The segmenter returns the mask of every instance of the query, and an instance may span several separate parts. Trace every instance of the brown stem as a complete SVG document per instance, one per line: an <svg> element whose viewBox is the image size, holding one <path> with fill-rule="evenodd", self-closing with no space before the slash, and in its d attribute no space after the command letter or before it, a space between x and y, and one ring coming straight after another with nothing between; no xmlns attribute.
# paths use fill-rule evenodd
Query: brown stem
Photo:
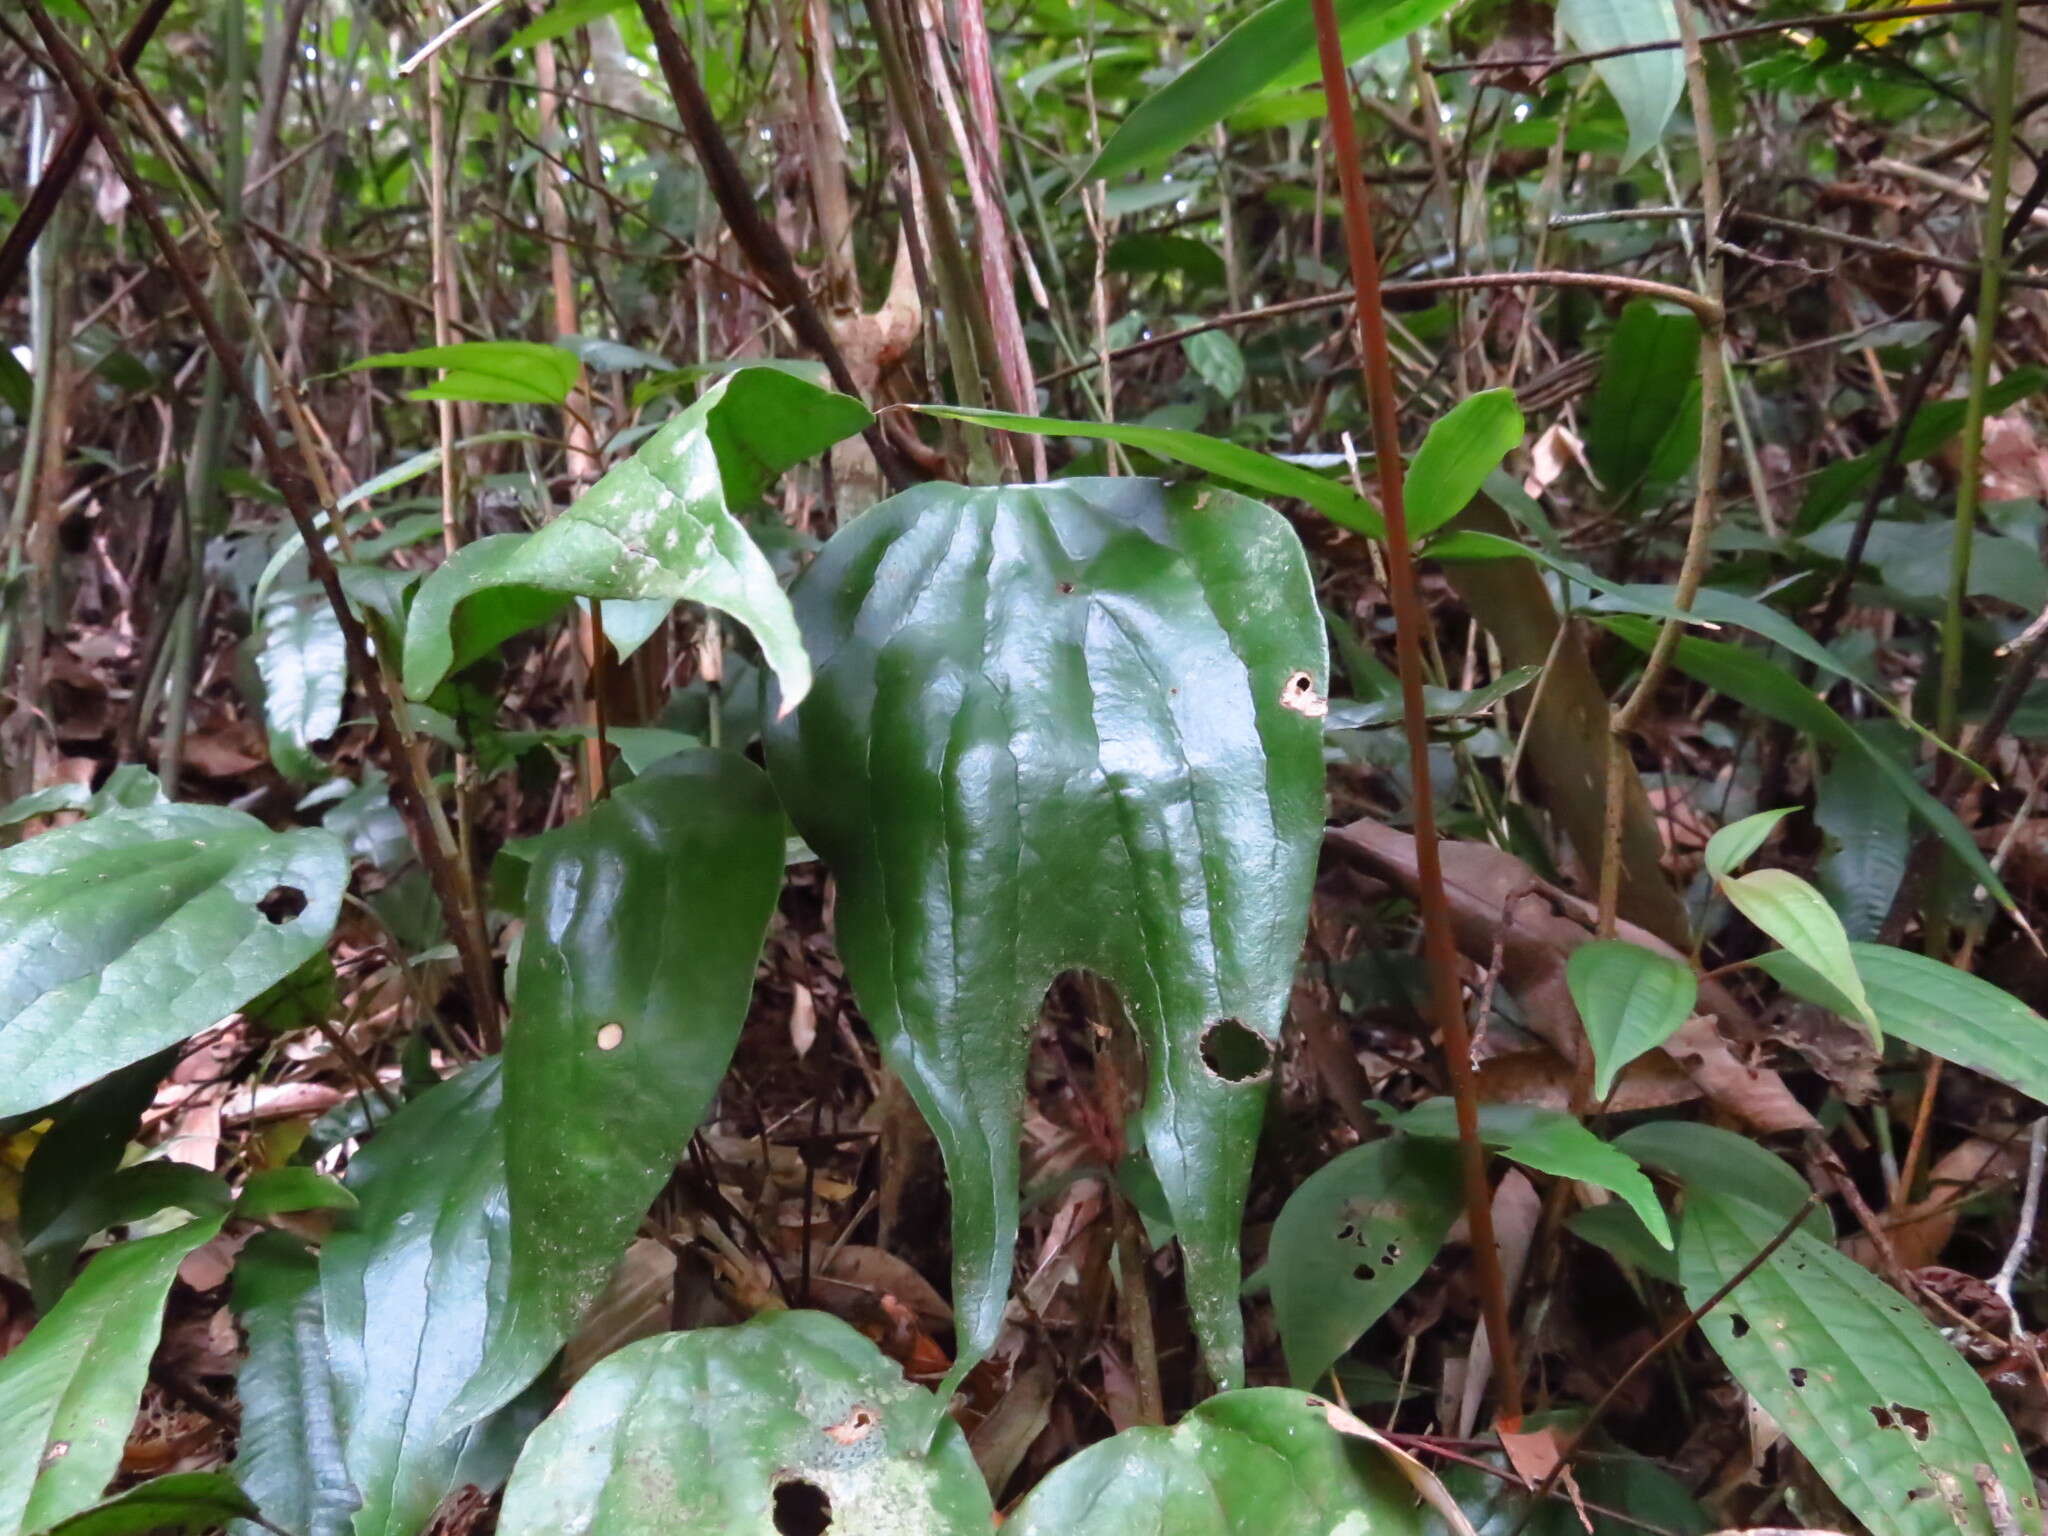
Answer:
<svg viewBox="0 0 2048 1536"><path fill-rule="evenodd" d="M1520 1385L1505 1282L1494 1227L1479 1127L1476 1076L1457 974L1455 940L1439 855L1431 786L1430 741L1423 695L1422 639L1424 623L1407 525L1395 387L1381 297L1379 268L1333 0L1313 0L1320 63L1341 192L1366 389L1371 409L1381 510L1387 527L1388 591L1396 616L1397 655L1410 757L1412 805L1425 959L1432 1005L1444 1044L1458 1123L1466 1210L1487 1333L1492 1344L1502 1423L1514 1429L1521 1421Z"/></svg>
<svg viewBox="0 0 2048 1536"><path fill-rule="evenodd" d="M466 885L439 830L422 768L407 742L365 632L350 606L301 479L248 383L243 354L217 322L199 281L155 206L155 189L143 181L83 75L79 61L38 0L24 0L29 21L41 39L54 68L131 195L134 211L140 216L235 395L305 547L310 570L325 592L343 635L351 673L373 710L379 738L392 765L391 784L457 947L486 1050L495 1048L499 1025L494 971L480 916L465 898Z"/></svg>

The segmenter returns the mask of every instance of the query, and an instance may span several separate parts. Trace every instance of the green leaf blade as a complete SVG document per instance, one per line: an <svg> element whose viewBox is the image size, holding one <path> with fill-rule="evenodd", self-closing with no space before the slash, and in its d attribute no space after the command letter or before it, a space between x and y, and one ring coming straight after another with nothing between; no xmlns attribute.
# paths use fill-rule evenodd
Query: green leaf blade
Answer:
<svg viewBox="0 0 2048 1536"><path fill-rule="evenodd" d="M1404 491L1410 536L1420 540L1457 516L1525 435L1524 419L1511 389L1499 388L1470 395L1432 425L1408 468Z"/></svg>
<svg viewBox="0 0 2048 1536"><path fill-rule="evenodd" d="M1566 967L1568 988L1577 1006L1595 1057L1595 1095L1604 1100L1611 1093L1620 1070L1640 1056L1664 1043L1688 1019L1697 1000L1698 984L1692 969L1680 960L1623 940L1595 940L1573 950Z"/></svg>
<svg viewBox="0 0 2048 1536"><path fill-rule="evenodd" d="M1629 129L1629 143L1623 159L1624 170L1649 151L1660 138L1684 90L1684 67L1679 48L1665 48L1596 60L1592 66L1619 105ZM1559 0L1558 21L1579 51L1589 52L1676 40L1679 35L1674 0Z"/></svg>
<svg viewBox="0 0 2048 1536"><path fill-rule="evenodd" d="M1851 1005L1852 1015L1878 1039L1880 1026L1870 1007L1841 921L1817 890L1800 877L1782 869L1762 869L1719 882L1721 891L1743 916L1823 977Z"/></svg>

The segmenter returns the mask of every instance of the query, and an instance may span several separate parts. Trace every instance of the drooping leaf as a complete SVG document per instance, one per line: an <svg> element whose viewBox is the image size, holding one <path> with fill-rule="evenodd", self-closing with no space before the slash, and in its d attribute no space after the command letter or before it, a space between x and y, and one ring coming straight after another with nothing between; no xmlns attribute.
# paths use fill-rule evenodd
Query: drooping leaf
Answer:
<svg viewBox="0 0 2048 1536"><path fill-rule="evenodd" d="M86 785L69 781L62 781L24 794L0 808L0 828L12 827L31 819L66 811L83 811L89 806L92 796Z"/></svg>
<svg viewBox="0 0 2048 1536"><path fill-rule="evenodd" d="M204 1533L227 1523L257 1515L261 1512L230 1476L219 1472L185 1472L158 1477L119 1494L47 1528L46 1536L138 1536L167 1532Z"/></svg>
<svg viewBox="0 0 2048 1536"><path fill-rule="evenodd" d="M1647 1167L1658 1169L1679 1180L1687 1188L1743 1200L1776 1214L1782 1222L1807 1206L1802 1228L1821 1242L1832 1242L1836 1233L1827 1206L1811 1201L1812 1190L1789 1161L1749 1138L1712 1125L1678 1120L1658 1120L1631 1128L1615 1139L1616 1146Z"/></svg>
<svg viewBox="0 0 2048 1536"><path fill-rule="evenodd" d="M295 968L326 941L349 873L341 846L328 832L309 829L277 833L241 812L219 807L177 804L108 812L0 852L0 1115L36 1108L116 1068L211 1026Z"/></svg>
<svg viewBox="0 0 2048 1536"><path fill-rule="evenodd" d="M47 1306L60 1291L85 1240L81 1237L61 1258L49 1261L62 1275L38 1282L42 1262L27 1264L28 1254L54 1247L48 1235L75 1209L120 1168L157 1089L173 1062L168 1050L119 1069L73 1095L50 1112L55 1123L38 1139L23 1174L19 1198L19 1233L32 1289L41 1293Z"/></svg>
<svg viewBox="0 0 2048 1536"><path fill-rule="evenodd" d="M234 1215L247 1220L260 1220L273 1215L318 1210L350 1210L360 1205L354 1195L336 1179L307 1167L287 1166L252 1174L234 1204Z"/></svg>
<svg viewBox="0 0 2048 1536"><path fill-rule="evenodd" d="M1709 839L1703 854L1703 863L1708 873L1716 879L1724 878L1744 863L1761 847L1780 822L1798 810L1795 805L1757 812L1718 828Z"/></svg>
<svg viewBox="0 0 2048 1536"><path fill-rule="evenodd" d="M1290 1195L1274 1225L1265 1272L1291 1378L1295 1384L1308 1389L1397 1301L1432 1262L1463 1206L1456 1150L1436 1141L1395 1135L1347 1150L1316 1171Z"/></svg>
<svg viewBox="0 0 2048 1536"><path fill-rule="evenodd" d="M347 1472L363 1502L353 1521L354 1536L417 1536L443 1497L469 1483L490 1492L505 1477L531 1419L521 1404L452 1435L443 1432L442 1418L482 1360L487 1328L504 1303L509 1271L504 1146L499 1120L500 1064L491 1058L420 1096L391 1119L350 1163L347 1182L361 1207L342 1214L321 1253L320 1286L337 1416Z"/></svg>
<svg viewBox="0 0 2048 1536"><path fill-rule="evenodd" d="M1701 324L1690 310L1639 297L1624 307L1608 342L1597 387L1587 410L1586 446L1589 461L1613 506L1625 506L1648 479L1661 445L1681 421L1688 398L1697 384ZM1668 12L1670 0L1590 0L1597 7L1660 5Z"/></svg>
<svg viewBox="0 0 2048 1536"><path fill-rule="evenodd" d="M1511 1159L1541 1172L1596 1185L1617 1194L1633 1209L1660 1244L1672 1247L1670 1226L1652 1185L1631 1156L1602 1141L1569 1113L1524 1105L1482 1104L1479 1126L1482 1139ZM1380 1108L1381 1117L1409 1134L1454 1140L1458 1134L1454 1106L1449 1097L1435 1097L1400 1113Z"/></svg>
<svg viewBox="0 0 2048 1536"><path fill-rule="evenodd" d="M757 959L783 878L784 818L765 774L738 755L702 750L665 758L575 822L525 845L531 854L516 1004L504 1055L508 1179L512 1220L510 1285L483 1367L451 1415L480 1414L514 1396L540 1373L602 1289L724 1074L746 1012Z"/></svg>
<svg viewBox="0 0 2048 1536"><path fill-rule="evenodd" d="M1175 79L1140 103L1114 132L1082 179L1114 178L1166 158L1265 89L1287 90L1317 77L1316 37L1311 9L1292 0L1272 0L1234 28ZM1457 0L1335 0L1344 58L1353 61L1443 16Z"/></svg>
<svg viewBox="0 0 2048 1536"><path fill-rule="evenodd" d="M1419 1536L1425 1527L1419 1492L1460 1536L1471 1536L1471 1529L1432 1475L1334 1403L1285 1388L1230 1391L1202 1402L1172 1428L1130 1428L1075 1455L1049 1474L1004 1522L1005 1536L1261 1536L1281 1532L1371 1533L1375 1536Z"/></svg>
<svg viewBox="0 0 2048 1536"><path fill-rule="evenodd" d="M1425 715L1430 719L1462 719L1485 713L1500 701L1536 681L1542 668L1531 665L1510 670L1486 685L1470 690L1441 689L1426 685L1423 691ZM1364 729L1401 723L1405 714L1398 690L1380 698L1364 701L1333 701L1324 722L1326 730Z"/></svg>
<svg viewBox="0 0 2048 1536"><path fill-rule="evenodd" d="M1461 512L1508 453L1521 443L1525 432L1524 419L1511 389L1499 388L1470 395L1432 425L1406 472L1405 495L1409 533L1419 539L1436 530Z"/></svg>
<svg viewBox="0 0 2048 1536"><path fill-rule="evenodd" d="M351 370L375 368L443 369L443 376L432 384L406 392L412 401L445 400L558 406L567 400L580 373L580 361L572 351L553 345L521 341L471 341L367 357L351 365Z"/></svg>
<svg viewBox="0 0 2048 1536"><path fill-rule="evenodd" d="M496 535L462 548L422 583L408 618L403 669L406 692L422 699L452 670L484 654L507 636L545 620L575 597L620 600L696 600L731 614L750 628L792 702L801 698L811 674L789 608L768 561L737 520L779 472L867 426L873 419L859 402L777 369L750 367L718 380L549 524L531 535Z"/></svg>
<svg viewBox="0 0 2048 1536"><path fill-rule="evenodd" d="M1622 163L1624 169L1656 145L1685 88L1681 51L1673 47L1595 60L1592 66L1614 97L1629 127L1629 144ZM1673 0L1559 0L1558 21L1577 50L1591 52L1655 42L1675 41L1680 36Z"/></svg>
<svg viewBox="0 0 2048 1536"><path fill-rule="evenodd" d="M257 616L256 665L264 685L264 717L273 759L286 773L301 779L311 777L316 767L311 748L339 729L347 680L346 648L340 624L320 585L310 581L272 585Z"/></svg>
<svg viewBox="0 0 2048 1536"><path fill-rule="evenodd" d="M1850 1003L1850 1017L1863 1024L1881 1044L1880 1026L1870 1008L1841 921L1817 890L1796 874L1780 869L1762 869L1719 882L1719 889L1742 915L1825 979L1838 996Z"/></svg>
<svg viewBox="0 0 2048 1536"><path fill-rule="evenodd" d="M1927 956L1884 945L1853 941L1849 947L1867 1002L1883 1033L2012 1087L2036 1099L2048 1101L2048 1019L1993 984ZM1854 1020L1847 1001L1818 973L1791 954L1780 950L1760 957L1756 963L1776 980L1813 1002Z"/></svg>
<svg viewBox="0 0 2048 1536"><path fill-rule="evenodd" d="M1755 1398L1858 1520L1894 1536L1989 1536L2012 1529L2035 1536L2042 1531L2041 1508L2014 1433L1973 1368L1903 1296L1831 1246L1797 1231L1702 1320L1701 1328L1745 1391ZM1783 1227L1783 1216L1697 1187L1688 1197L1680 1252L1687 1300L1697 1307L1748 1264ZM1976 1478L1981 1465L2008 1491L2013 1525L2007 1528L1992 1516Z"/></svg>
<svg viewBox="0 0 2048 1536"><path fill-rule="evenodd" d="M598 1364L533 1434L506 1491L500 1536L775 1536L784 1531L829 1529L836 1536L977 1536L994 1524L990 1498L962 1434L929 1393L903 1379L900 1368L848 1325L819 1312L767 1313L742 1326L664 1335L629 1345Z"/></svg>
<svg viewBox="0 0 2048 1536"><path fill-rule="evenodd" d="M75 1198L24 1245L21 1254L38 1305L47 1308L62 1294L77 1257L95 1235L114 1226L142 1220L173 1208L195 1216L222 1214L230 1204L228 1189L215 1174L165 1158L155 1158L118 1171L79 1190Z"/></svg>
<svg viewBox="0 0 2048 1536"><path fill-rule="evenodd" d="M1663 1044L1688 1019L1697 999L1697 980L1691 968L1679 959L1624 940L1594 940L1573 951L1566 966L1567 985L1582 1020L1595 1060L1594 1095L1605 1100L1622 1068L1646 1052Z"/></svg>
<svg viewBox="0 0 2048 1536"><path fill-rule="evenodd" d="M233 1308L248 1338L248 1352L236 1379L243 1417L233 1472L272 1522L302 1536L348 1536L351 1516L361 1503L345 1466L336 1415L317 1262L295 1238L281 1232L259 1233L240 1251L234 1271ZM236 1536L253 1536L261 1528L245 1523L236 1528Z"/></svg>
<svg viewBox="0 0 2048 1536"><path fill-rule="evenodd" d="M118 1468L161 1329L161 1315L169 1287L183 1258L218 1232L222 1219L215 1215L150 1238L125 1241L100 1251L64 1297L0 1363L0 1532L0 1536L38 1532L95 1504Z"/></svg>
<svg viewBox="0 0 2048 1536"><path fill-rule="evenodd" d="M1240 1377L1237 1230L1269 1062L1303 933L1324 801L1317 701L1327 684L1326 642L1300 543L1278 514L1227 492L1120 479L974 490L934 484L903 494L844 527L796 587L798 613L821 678L813 698L768 731L769 765L799 831L837 875L839 947L863 1010L936 1132L951 1176L962 1361L986 1351L1000 1327L1017 1217L1019 1113L1029 1038L1047 986L1065 970L1086 968L1114 983L1145 1044L1150 1079L1139 1128L1184 1246L1191 1304L1215 1380Z"/></svg>
<svg viewBox="0 0 2048 1536"><path fill-rule="evenodd" d="M1194 467L1248 489L1304 501L1341 526L1381 539L1386 535L1378 510L1343 485L1302 466L1201 433L1170 428L1123 423L1084 422L1017 415L979 408L922 406L923 413L991 428L1035 434L1111 441Z"/></svg>
<svg viewBox="0 0 2048 1536"><path fill-rule="evenodd" d="M1908 807L1864 752L1838 752L1821 777L1814 818L1828 842L1817 864L1817 881L1824 896L1840 916L1850 940L1875 940L1904 878L1911 847ZM1858 729L1874 753L1888 751L1884 740L1870 740L1872 725ZM1904 732L1892 731L1893 738L1904 738Z"/></svg>

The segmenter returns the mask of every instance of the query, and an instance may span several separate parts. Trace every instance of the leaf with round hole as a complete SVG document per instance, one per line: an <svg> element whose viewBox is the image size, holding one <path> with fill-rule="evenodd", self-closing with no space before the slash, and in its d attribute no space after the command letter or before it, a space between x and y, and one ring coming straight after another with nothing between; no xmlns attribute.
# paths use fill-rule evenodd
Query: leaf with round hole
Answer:
<svg viewBox="0 0 2048 1536"><path fill-rule="evenodd" d="M1290 993L1324 815L1319 712L1327 682L1325 637L1300 541L1275 512L1228 492L1127 478L979 489L927 484L874 508L837 533L792 593L819 679L809 698L767 732L770 770L798 829L838 878L837 937L858 1001L939 1139L952 1181L961 1363L991 1347L1002 1319L1017 1221L1020 1117L1029 1040L1048 985L1067 970L1089 970L1115 984L1147 1050L1147 1100L1132 1138L1147 1147L1184 1248L1191 1308L1216 1381L1241 1379L1238 1226L1266 1089L1261 1081Z"/></svg>
<svg viewBox="0 0 2048 1536"><path fill-rule="evenodd" d="M1290 1195L1274 1224L1265 1271L1291 1379L1298 1386L1311 1387L1408 1289L1432 1262L1463 1206L1457 1151L1440 1141L1396 1135L1345 1151L1316 1171Z"/></svg>
<svg viewBox="0 0 2048 1536"><path fill-rule="evenodd" d="M765 1536L829 1530L833 1536L985 1536L995 1520L990 1498L964 1437L929 1392L906 1381L899 1367L848 1325L820 1312L768 1313L740 1326L663 1335L628 1345L599 1363L532 1434L507 1487L499 1536Z"/></svg>
<svg viewBox="0 0 2048 1536"><path fill-rule="evenodd" d="M1733 1374L1866 1528L1893 1536L2041 1536L2042 1507L2016 1435L1974 1369L1908 1299L1830 1245L1797 1230L1702 1319L1701 1329ZM1734 1279L1785 1225L1782 1215L1696 1186L1687 1196L1680 1255L1687 1301L1697 1307ZM1980 1466L2005 1489L2011 1510L2004 1520L1988 1506L1977 1478Z"/></svg>
<svg viewBox="0 0 2048 1536"><path fill-rule="evenodd" d="M211 1026L296 969L325 943L348 880L347 859L337 838L315 828L276 833L252 817L224 807L164 804L108 812L0 852L0 1116L38 1108L101 1076Z"/></svg>
<svg viewBox="0 0 2048 1536"><path fill-rule="evenodd" d="M751 996L756 963L782 881L785 821L765 773L737 754L697 749L664 758L577 820L522 845L531 862L525 882L526 925L504 1058L506 1116L518 1129L506 1149L511 1218L510 1281L483 1366L450 1411L450 1426L511 1399L541 1372L603 1289L647 1208L664 1183L728 1065Z"/></svg>
<svg viewBox="0 0 2048 1536"><path fill-rule="evenodd" d="M1263 1536L1283 1532L1331 1532L1335 1536L1422 1536L1426 1518L1417 1496L1458 1536L1472 1536L1472 1529L1434 1475L1346 1411L1321 1398L1281 1387L1231 1391L1202 1402L1172 1428L1130 1428L1075 1455L1050 1473L1004 1522L1004 1536Z"/></svg>

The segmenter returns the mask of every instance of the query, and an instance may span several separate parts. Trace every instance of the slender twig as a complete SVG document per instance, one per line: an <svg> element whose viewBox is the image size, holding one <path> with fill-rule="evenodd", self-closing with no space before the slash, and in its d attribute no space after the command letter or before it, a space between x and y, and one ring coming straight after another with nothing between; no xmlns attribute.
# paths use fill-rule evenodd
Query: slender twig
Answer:
<svg viewBox="0 0 2048 1536"><path fill-rule="evenodd" d="M424 44L397 67L396 74L400 79L408 77L450 42L498 6L503 0L482 0L482 2L450 24Z"/></svg>
<svg viewBox="0 0 2048 1536"><path fill-rule="evenodd" d="M2015 1331L2020 1327L2012 1293L2013 1286L2031 1248L2040 1211L2044 1171L2048 1171L2048 1115L2035 1120L2030 1130L2027 1172L2014 1242L1990 1285L2005 1303Z"/></svg>
<svg viewBox="0 0 2048 1536"><path fill-rule="evenodd" d="M1372 417L1381 510L1387 528L1388 594L1395 610L1397 656L1411 771L1411 803L1426 967L1433 1010L1443 1041L1458 1123L1466 1212L1487 1335L1492 1347L1502 1423L1513 1429L1521 1422L1520 1383L1506 1287L1494 1226L1479 1129L1476 1075L1457 971L1457 951L1439 853L1431 784L1430 737L1423 695L1423 631L1425 624L1406 519L1397 401L1381 296L1379 266L1333 0L1312 0L1333 151L1337 164L1366 390Z"/></svg>
<svg viewBox="0 0 2048 1536"><path fill-rule="evenodd" d="M380 739L392 764L392 787L454 939L485 1043L494 1042L497 1031L496 985L487 940L445 839L445 824L429 792L423 770L406 737L361 622L353 612L319 526L319 513L251 385L241 350L214 317L197 276L155 206L155 190L141 178L83 74L78 60L39 0L24 0L27 14L68 91L130 193L133 205L243 409L244 417L306 549L309 570L324 590L342 633L350 669L372 709Z"/></svg>

